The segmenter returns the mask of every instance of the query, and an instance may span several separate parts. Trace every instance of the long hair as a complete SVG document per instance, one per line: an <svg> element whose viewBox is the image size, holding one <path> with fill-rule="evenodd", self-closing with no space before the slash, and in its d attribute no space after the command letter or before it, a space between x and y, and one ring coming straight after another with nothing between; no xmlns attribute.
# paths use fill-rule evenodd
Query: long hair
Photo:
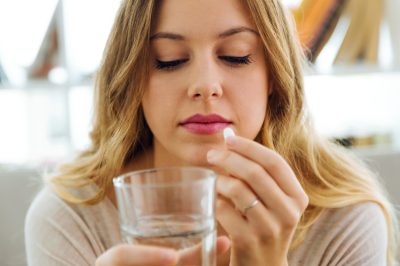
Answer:
<svg viewBox="0 0 400 266"><path fill-rule="evenodd" d="M389 239L388 262L394 262L397 236L397 222L395 212L375 174L350 153L316 134L304 102L304 91L302 67L303 57L293 24L279 0L247 0L247 4L264 45L264 51L267 62L272 92L269 97L264 125L255 140L276 151L284 157L293 169L309 198L309 204L298 225L291 248L295 248L303 241L308 230L322 213L324 209L339 208L362 202L374 202L380 206L386 218ZM106 47L103 61L96 77L95 92L95 113L91 138L91 146L73 161L60 167L58 175L51 177L49 183L61 198L72 203L83 204L94 204L102 200L112 187L112 180L135 155L149 148L152 142L152 135L145 121L141 105L141 101L149 74L150 36L152 22L157 6L157 0L124 0L119 10ZM90 184L97 184L98 190L92 197L85 199L74 196L71 190L84 187Z"/></svg>

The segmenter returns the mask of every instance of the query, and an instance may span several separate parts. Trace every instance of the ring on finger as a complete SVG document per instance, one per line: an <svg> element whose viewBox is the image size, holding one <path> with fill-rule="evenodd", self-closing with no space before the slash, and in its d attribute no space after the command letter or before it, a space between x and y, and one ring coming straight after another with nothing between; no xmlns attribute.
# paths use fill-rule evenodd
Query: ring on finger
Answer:
<svg viewBox="0 0 400 266"><path fill-rule="evenodd" d="M259 202L259 201L256 197L251 203L244 208L243 207L242 214L244 216L246 216L247 211L251 210L250 209L255 207Z"/></svg>

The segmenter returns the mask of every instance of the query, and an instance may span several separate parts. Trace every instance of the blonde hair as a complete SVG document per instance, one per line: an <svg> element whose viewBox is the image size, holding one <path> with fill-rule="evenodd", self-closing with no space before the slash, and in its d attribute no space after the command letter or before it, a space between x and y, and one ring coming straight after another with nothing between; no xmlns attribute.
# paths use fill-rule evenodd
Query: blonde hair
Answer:
<svg viewBox="0 0 400 266"><path fill-rule="evenodd" d="M265 124L255 140L279 152L290 164L309 197L310 203L298 225L292 246L293 249L303 241L307 231L322 213L324 209L338 208L367 201L377 203L383 211L387 222L389 239L388 260L394 263L396 246L397 222L395 212L376 177L363 163L338 146L317 136L305 107L302 68L302 52L295 33L293 24L279 0L248 0L247 3L265 48L265 53L273 90L269 100ZM141 100L149 73L150 33L153 18L157 5L156 0L127 0L122 3L107 44L103 61L98 73L95 86L95 113L93 129L91 135L92 145L71 163L60 166L59 174L48 181L60 197L72 203L83 204L94 204L102 200L112 187L112 180L134 156L149 148L152 142L152 134L146 124L141 107ZM84 187L94 183L98 186L98 192L90 198L84 199L73 196L71 189Z"/></svg>

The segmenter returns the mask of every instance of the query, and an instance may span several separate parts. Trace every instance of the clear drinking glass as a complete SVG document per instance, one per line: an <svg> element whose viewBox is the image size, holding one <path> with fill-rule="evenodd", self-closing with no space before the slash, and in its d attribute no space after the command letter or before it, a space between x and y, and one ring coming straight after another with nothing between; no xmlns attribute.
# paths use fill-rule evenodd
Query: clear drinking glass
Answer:
<svg viewBox="0 0 400 266"><path fill-rule="evenodd" d="M197 257L201 259L200 266L216 266L216 224L215 219L216 175L212 170L198 167L172 167L170 168L157 168L131 172L117 177L113 180L119 211L121 232L125 242L130 243L149 245L172 248L184 253L186 249L198 252Z"/></svg>

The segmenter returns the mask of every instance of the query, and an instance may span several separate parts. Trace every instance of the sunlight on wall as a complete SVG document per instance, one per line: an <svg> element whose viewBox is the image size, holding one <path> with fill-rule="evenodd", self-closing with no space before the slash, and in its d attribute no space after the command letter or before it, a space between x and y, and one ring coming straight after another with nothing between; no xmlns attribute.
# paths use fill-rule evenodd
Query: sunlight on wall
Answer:
<svg viewBox="0 0 400 266"><path fill-rule="evenodd" d="M400 92L400 73L384 73L376 74L372 73L370 74L360 74L335 76L327 75L322 75L310 76L305 79L307 101L317 128L323 135L330 136L361 135L366 135L372 133L392 132L394 139L394 145L400 148L400 110L399 106Z"/></svg>
<svg viewBox="0 0 400 266"><path fill-rule="evenodd" d="M72 80L78 79L80 75L85 75L93 73L100 63L104 47L117 11L120 1L110 0L105 1L91 0L79 1L81 0L69 0L64 2L63 6L64 14L65 45L66 51L67 66Z"/></svg>
<svg viewBox="0 0 400 266"><path fill-rule="evenodd" d="M29 0L14 0L10 1L0 1L0 31L1 35L0 48L0 58L4 61L12 61L17 65L23 67L29 66L33 61L38 51L58 1L56 0L37 0L33 1ZM32 10L40 10L40 12L32 12Z"/></svg>

